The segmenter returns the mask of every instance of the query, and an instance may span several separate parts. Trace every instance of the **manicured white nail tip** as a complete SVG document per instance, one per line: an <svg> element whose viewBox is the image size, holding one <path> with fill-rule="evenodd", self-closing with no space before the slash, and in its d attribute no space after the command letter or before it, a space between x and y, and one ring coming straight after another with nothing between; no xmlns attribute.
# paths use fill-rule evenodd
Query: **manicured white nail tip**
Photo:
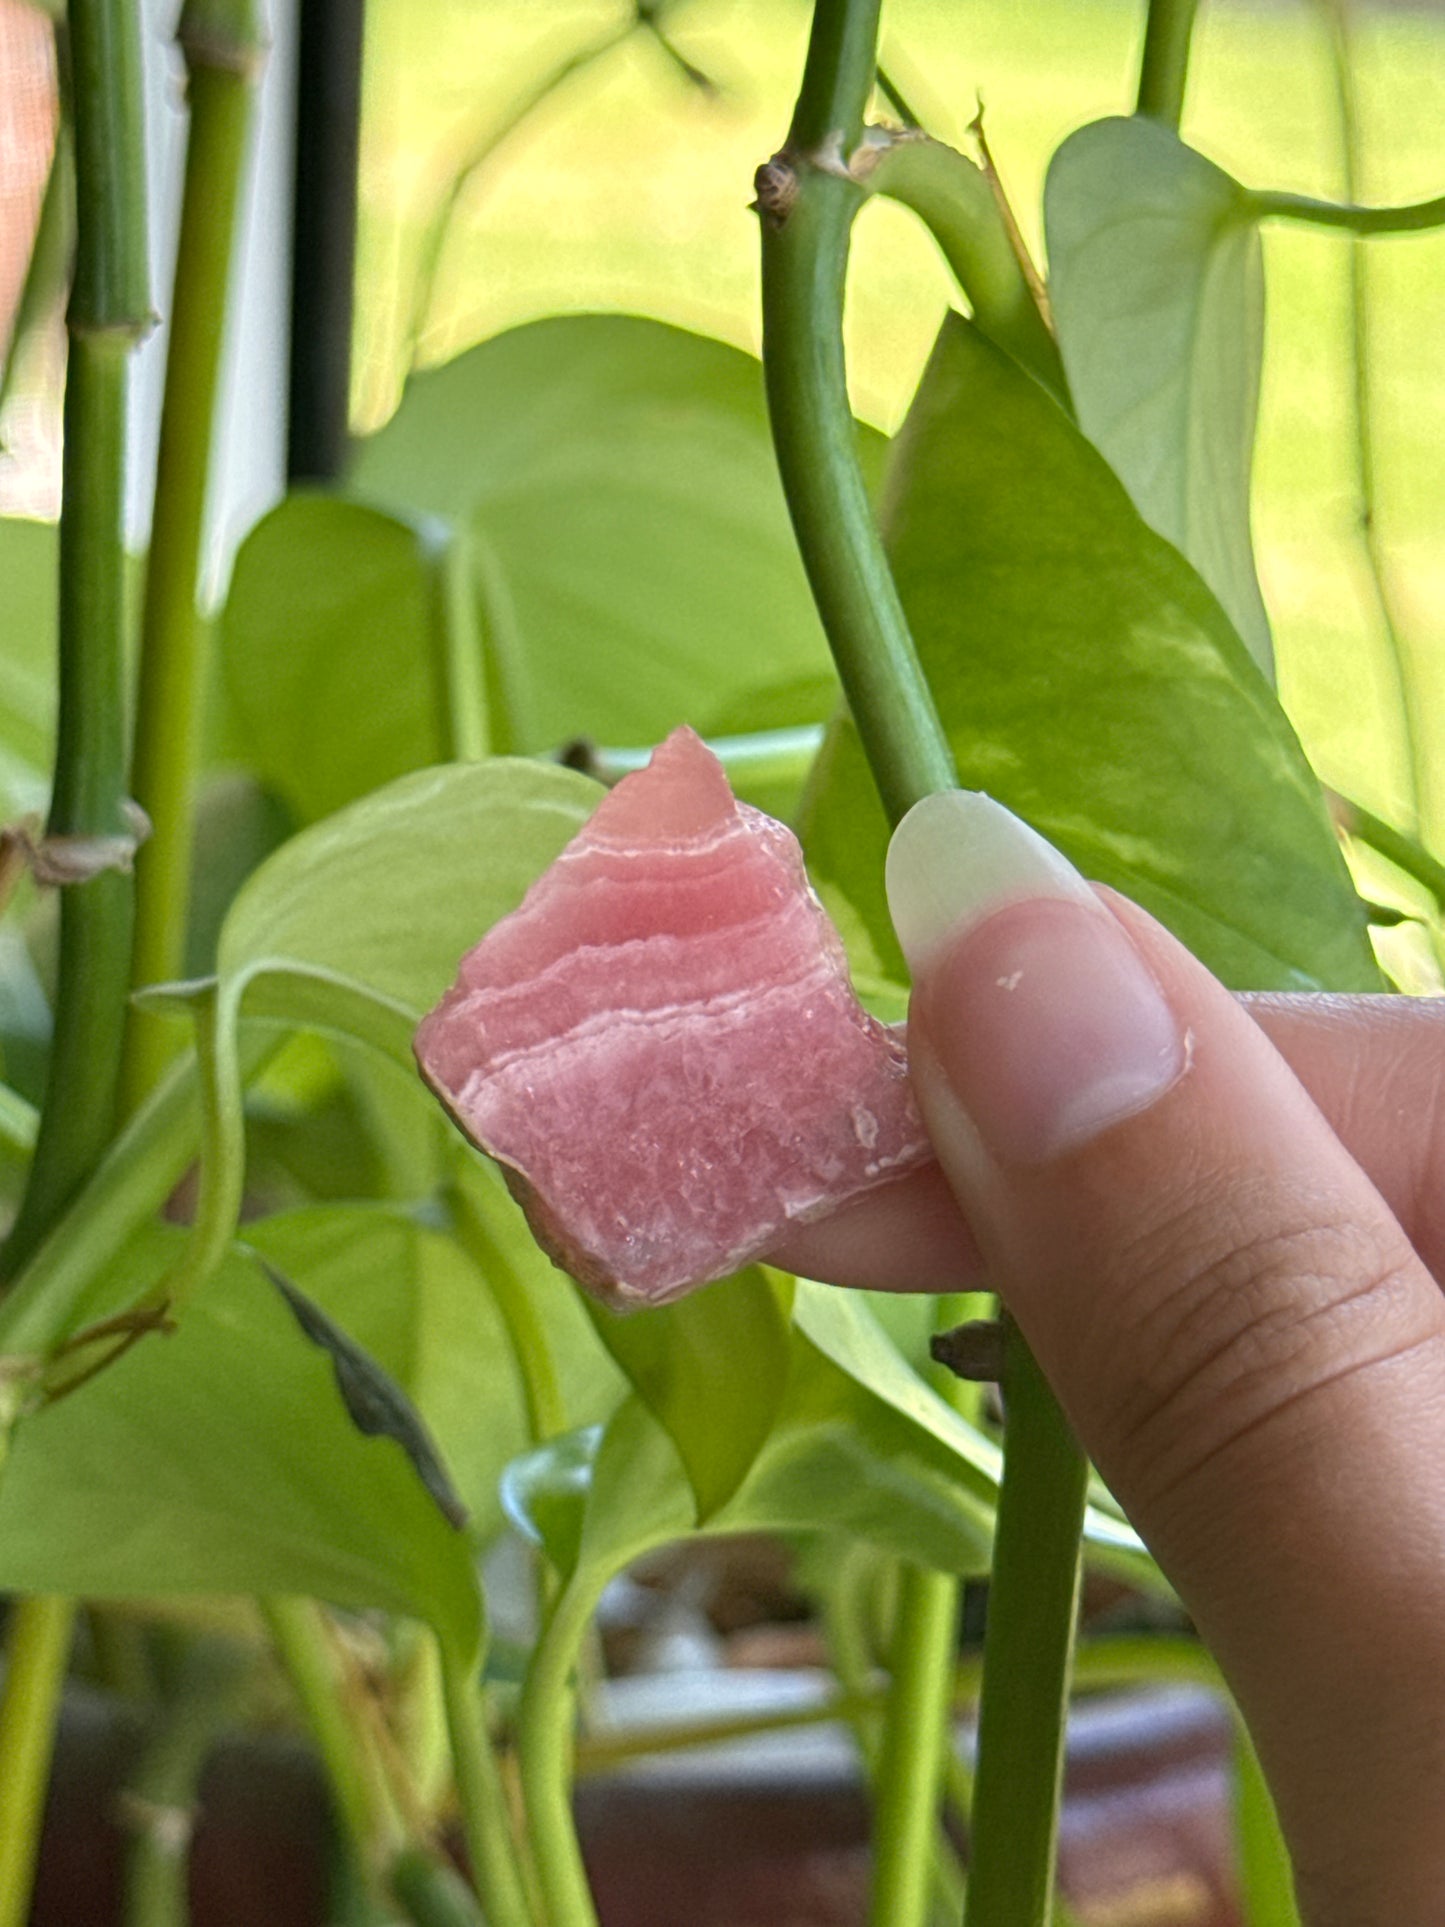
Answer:
<svg viewBox="0 0 1445 1927"><path fill-rule="evenodd" d="M915 977L940 945L1011 902L1050 897L1094 905L1098 901L1082 876L1062 854L1011 811L982 792L955 790L933 794L913 806L895 831L887 854L886 885L891 917L902 948Z"/></svg>

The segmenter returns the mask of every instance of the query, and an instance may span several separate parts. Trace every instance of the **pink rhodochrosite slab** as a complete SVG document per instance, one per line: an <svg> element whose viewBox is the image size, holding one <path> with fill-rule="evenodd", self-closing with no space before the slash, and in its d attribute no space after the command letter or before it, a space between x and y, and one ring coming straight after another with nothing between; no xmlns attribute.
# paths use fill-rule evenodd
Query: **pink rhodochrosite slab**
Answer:
<svg viewBox="0 0 1445 1927"><path fill-rule="evenodd" d="M929 1149L910 1091L903 1043L857 1003L840 939L808 884L797 839L782 824L734 799L722 767L693 731L675 730L644 769L621 780L511 915L493 927L462 960L457 981L418 1029L414 1046L423 1075L471 1140L501 1163L539 1241L558 1265L613 1307L661 1303L763 1254L790 1225L813 1219L929 1158Z"/></svg>

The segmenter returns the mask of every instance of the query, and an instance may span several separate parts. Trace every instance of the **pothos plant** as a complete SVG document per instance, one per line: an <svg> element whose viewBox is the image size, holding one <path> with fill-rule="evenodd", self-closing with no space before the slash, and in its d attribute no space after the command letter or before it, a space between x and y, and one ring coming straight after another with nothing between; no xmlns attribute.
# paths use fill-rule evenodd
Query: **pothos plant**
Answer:
<svg viewBox="0 0 1445 1927"><path fill-rule="evenodd" d="M928 1336L961 1307L840 1293L760 1267L628 1320L586 1305L536 1248L493 1167L458 1140L412 1072L410 1038L467 947L515 905L616 778L680 720L711 736L741 795L795 821L868 1003L899 1016L907 984L880 887L887 828L919 796L961 780L997 793L1093 875L1144 902L1234 987L1362 989L1382 982L1334 824L1271 686L1271 635L1250 549L1249 478L1263 340L1262 222L1309 221L1359 236L1438 224L1445 206L1369 210L1243 187L1179 139L1192 0L1150 0L1137 112L1076 131L1053 158L1045 196L1046 287L989 161L929 139L877 71L878 0L818 0L792 127L755 182L763 258L763 357L633 316L555 318L504 334L411 381L394 420L360 445L342 487L288 496L246 538L218 622L198 612L201 542L235 214L264 21L254 0L186 0L190 132L153 527L133 656L121 514L130 352L150 322L137 21L128 0L70 0L76 226L61 525L0 528L8 595L3 737L10 923L4 982L3 1182L13 1210L1 1300L0 1584L14 1595L0 1717L0 1927L23 1921L76 1602L114 1639L106 1602L170 1594L253 1598L320 1750L364 1885L407 1919L583 1927L595 1916L570 1814L577 1663L601 1592L643 1552L692 1535L768 1531L823 1550L829 1623L857 1623L856 1556L893 1579L882 1691L843 1636L837 1666L875 1798L872 1921L914 1927L965 1906L971 1927L1031 1927L1067 1916L1052 1887L1061 1743L1071 1681L1209 1674L1208 1657L1182 1639L1073 1642L1081 1558L1156 1593L1165 1582L1087 1466L1015 1333L1002 1363L1002 1412L928 1364ZM880 194L913 209L947 257L959 295L891 447L849 413L840 322L852 222ZM479 1560L508 1524L535 1544L540 1630L514 1695L490 1666ZM1253 1921L1290 1919L1288 1875L1263 1788L1241 1741L1243 1881ZM953 1756L960 1585L993 1572L975 1769ZM184 1919L184 1867L160 1831L139 1828L130 1877L136 1924ZM382 1628L387 1732L349 1672L334 1609L363 1610ZM1348 826L1428 894L1442 872L1406 834L1357 811ZM196 1719L195 1698L159 1712L151 1767L177 1802L173 1718ZM233 1717L238 1689L201 1671L203 1724ZM968 1807L967 1902L942 1816ZM461 1882L437 1842L458 1813L470 1878ZM26 823L54 753L47 820Z"/></svg>

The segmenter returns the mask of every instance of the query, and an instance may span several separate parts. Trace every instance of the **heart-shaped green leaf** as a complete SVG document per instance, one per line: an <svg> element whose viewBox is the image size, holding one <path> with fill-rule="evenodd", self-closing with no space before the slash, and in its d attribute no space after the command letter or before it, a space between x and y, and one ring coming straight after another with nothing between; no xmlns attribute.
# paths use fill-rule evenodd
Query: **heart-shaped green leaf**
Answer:
<svg viewBox="0 0 1445 1927"><path fill-rule="evenodd" d="M684 1465L696 1499L698 1523L705 1523L736 1493L773 1426L788 1383L790 1363L789 1313L793 1282L756 1265L669 1304L620 1316L587 1301L596 1331L645 1404L668 1433Z"/></svg>
<svg viewBox="0 0 1445 1927"><path fill-rule="evenodd" d="M488 1539L501 1521L496 1486L502 1468L527 1442L525 1414L513 1358L494 1302L452 1240L408 1210L390 1204L346 1204L300 1208L245 1227L248 1242L345 1330L396 1382L422 1414L467 1507L474 1537Z"/></svg>
<svg viewBox="0 0 1445 1927"><path fill-rule="evenodd" d="M841 1532L899 1556L967 1575L987 1570L1000 1464L999 1448L961 1420L906 1364L858 1297L798 1279L788 1383L769 1434L736 1493L706 1521L707 1532ZM697 1509L676 1437L637 1397L623 1404L606 1427L575 1432L513 1462L502 1480L509 1516L548 1550L560 1572L593 1590L630 1558L693 1529ZM1132 1529L1105 1511L1090 1508L1086 1533L1094 1556L1147 1588L1163 1585Z"/></svg>
<svg viewBox="0 0 1445 1927"><path fill-rule="evenodd" d="M511 1335L499 1308L495 1266L508 1265L510 1289L534 1295L536 1327L546 1347L568 1421L609 1414L621 1395L620 1381L595 1339L569 1285L538 1252L517 1209L504 1196L489 1217L489 1262L482 1264L463 1252L444 1226L399 1205L354 1203L291 1210L246 1227L247 1241L301 1287L402 1387L423 1418L468 1509L473 1539L490 1540L503 1521L499 1483L504 1469L529 1444L529 1421ZM478 1171L473 1184L502 1192Z"/></svg>
<svg viewBox="0 0 1445 1927"><path fill-rule="evenodd" d="M250 991L246 1007L296 1022L313 1022L377 1044L409 1064L411 1030L452 981L460 958L492 924L517 907L527 888L578 829L601 793L597 785L574 772L518 759L426 770L401 779L292 839L252 875L231 906L217 950L221 985Z"/></svg>
<svg viewBox="0 0 1445 1927"><path fill-rule="evenodd" d="M333 1033L385 1052L412 1073L411 1040L416 1024L454 977L459 958L494 922L517 906L529 885L575 833L600 792L587 778L555 767L501 760L415 773L295 837L258 869L240 891L222 927L215 981L183 987L182 1007L195 1009L201 1050L202 1187L195 1227L182 1274L167 1281L167 1291L187 1298L220 1261L233 1233L243 1185L239 1023L244 1015ZM187 1107L195 1100L179 1087L118 1145L100 1178L6 1300L7 1339L19 1355L41 1352L73 1323L76 1299L88 1289L94 1250L112 1248L152 1203L144 1134L165 1140L160 1196L169 1159L189 1150Z"/></svg>
<svg viewBox="0 0 1445 1927"><path fill-rule="evenodd" d="M758 362L733 347L661 323L630 316L573 316L518 327L411 381L395 418L360 449L349 482L357 493L403 515L431 514L466 525L487 658L495 747L543 750L583 734L603 743L650 744L682 720L705 724L740 692L767 686L825 691L790 722L824 720L836 687L778 484ZM880 438L865 436L868 458L876 461Z"/></svg>
<svg viewBox="0 0 1445 1927"><path fill-rule="evenodd" d="M801 1335L797 1338L790 1396L769 1439L738 1495L714 1520L718 1530L835 1531L910 1560L963 1575L984 1573L988 1568L996 1487L965 1453L878 1396L868 1384L833 1362ZM979 1438L980 1455L991 1448Z"/></svg>
<svg viewBox="0 0 1445 1927"><path fill-rule="evenodd" d="M1188 558L1217 597L1266 675L1273 668L1270 630L1255 571L1250 526L1250 480L1263 355L1264 279L1262 246L1245 190L1161 123L1148 118L1111 118L1083 127L1064 141L1051 162L1045 191L1050 297L1074 407L1081 427L1112 465L1145 520Z"/></svg>
<svg viewBox="0 0 1445 1927"><path fill-rule="evenodd" d="M544 1550L559 1574L568 1579L577 1569L596 1462L605 1427L595 1424L569 1431L519 1456L506 1468L501 1483L501 1497L506 1514L516 1528ZM638 1399L631 1401L645 1412Z"/></svg>
<svg viewBox="0 0 1445 1927"><path fill-rule="evenodd" d="M1055 842L1091 877L1116 886L1159 916L1233 988L1378 988L1366 927L1312 773L1276 700L1213 597L1177 551L1147 528L1102 457L1043 390L957 316L946 323L896 450L888 496L890 553L905 607L965 784L989 790ZM804 837L811 867L862 974L905 980L881 887L888 829L851 723L833 731L810 789Z"/></svg>
<svg viewBox="0 0 1445 1927"><path fill-rule="evenodd" d="M414 1405L392 1378L348 1333L278 1269L262 1260L262 1267L287 1304L304 1336L326 1353L331 1362L336 1386L351 1422L364 1436L390 1438L402 1448L430 1496L449 1523L460 1529L468 1523L468 1512Z"/></svg>
<svg viewBox="0 0 1445 1927"><path fill-rule="evenodd" d="M438 540L375 509L318 493L290 495L252 530L239 551L217 641L231 746L303 822L313 821L406 772L445 759L451 752L446 731L445 633L433 588Z"/></svg>
<svg viewBox="0 0 1445 1927"><path fill-rule="evenodd" d="M998 1447L962 1419L905 1359L872 1310L871 1294L844 1292L799 1279L794 1304L794 1366L787 1399L751 1477L717 1522L719 1528L835 1529L897 1554L963 1574L986 1570L1002 1460ZM1148 1589L1161 1585L1157 1571L1132 1529L1104 1510L1091 1506L1084 1529L1092 1555Z"/></svg>
<svg viewBox="0 0 1445 1927"><path fill-rule="evenodd" d="M520 902L527 886L576 830L596 786L570 773L520 762L492 762L416 773L285 844L243 887L222 927L215 979L147 994L153 1003L163 995L194 1009L201 1083L201 1187L192 1236L180 1269L157 1290L169 1303L184 1303L222 1259L242 1204L244 1155L239 1027L244 1012L365 1042L409 1066L415 1024L453 978L461 952Z"/></svg>
<svg viewBox="0 0 1445 1927"><path fill-rule="evenodd" d="M390 1437L365 1437L347 1415L328 1356L304 1337L287 1306L253 1262L234 1255L223 1264L172 1337L149 1336L79 1391L28 1418L16 1429L0 1485L0 1585L7 1590L69 1593L91 1598L160 1593L306 1593L352 1607L379 1607L425 1619L462 1656L474 1651L480 1634L480 1603L468 1538L446 1522L400 1446ZM182 1233L155 1226L134 1240L99 1286L95 1309L134 1302L170 1263Z"/></svg>

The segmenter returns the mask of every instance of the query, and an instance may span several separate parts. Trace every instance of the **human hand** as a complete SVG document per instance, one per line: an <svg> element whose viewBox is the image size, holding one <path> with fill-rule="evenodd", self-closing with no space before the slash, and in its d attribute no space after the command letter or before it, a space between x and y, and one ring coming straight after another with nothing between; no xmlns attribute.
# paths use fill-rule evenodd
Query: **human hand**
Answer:
<svg viewBox="0 0 1445 1927"><path fill-rule="evenodd" d="M1093 892L1057 854L996 803L954 791L921 804L901 826L889 855L890 905L915 981L908 1036L914 1082L942 1166L876 1193L791 1239L778 1261L835 1282L950 1291L988 1280L1016 1316L1086 1448L1171 1578L1223 1668L1251 1728L1292 1850L1303 1913L1313 1927L1406 1927L1445 1920L1445 1372L1445 999L1232 996L1147 914L1110 892Z"/></svg>

